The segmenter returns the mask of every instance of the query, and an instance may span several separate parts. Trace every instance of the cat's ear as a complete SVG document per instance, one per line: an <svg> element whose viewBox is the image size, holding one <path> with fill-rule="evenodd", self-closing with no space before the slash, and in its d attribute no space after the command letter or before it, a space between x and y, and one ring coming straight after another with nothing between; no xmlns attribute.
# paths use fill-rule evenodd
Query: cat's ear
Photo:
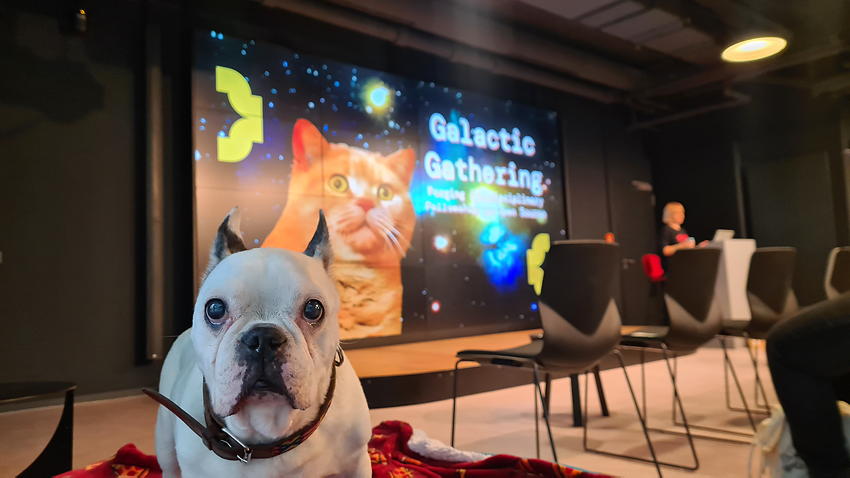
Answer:
<svg viewBox="0 0 850 478"><path fill-rule="evenodd" d="M410 184L415 166L415 156L413 148L407 148L395 152L385 158L387 164L398 176L403 183Z"/></svg>
<svg viewBox="0 0 850 478"><path fill-rule="evenodd" d="M323 211L319 209L319 220L313 236L304 253L308 256L321 259L326 270L328 269L332 260L332 254L327 226Z"/></svg>
<svg viewBox="0 0 850 478"><path fill-rule="evenodd" d="M329 149L329 145L318 129L308 120L301 118L296 121L293 130L292 140L293 154L293 169L306 171L317 161L321 160L325 152Z"/></svg>
<svg viewBox="0 0 850 478"><path fill-rule="evenodd" d="M202 282L217 265L225 258L235 253L243 251L247 249L244 243L240 229L240 215L238 207L234 207L227 215L219 226L217 233L210 251L209 263L203 277Z"/></svg>

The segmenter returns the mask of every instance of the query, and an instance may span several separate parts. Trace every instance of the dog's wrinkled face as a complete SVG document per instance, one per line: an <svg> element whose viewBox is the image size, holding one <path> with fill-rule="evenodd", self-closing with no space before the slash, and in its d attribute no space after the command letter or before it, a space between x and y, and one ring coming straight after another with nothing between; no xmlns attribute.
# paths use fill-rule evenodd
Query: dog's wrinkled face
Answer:
<svg viewBox="0 0 850 478"><path fill-rule="evenodd" d="M338 342L337 314L339 301L335 286L326 269L330 260L325 224L322 218L313 240L305 253L269 248L245 250L238 232L238 217L232 211L221 226L211 254L211 262L194 309L192 338L201 370L208 385L213 412L222 417L235 416L243 421L260 423L243 423L270 439L303 421L297 419L299 412L318 407L324 398Z"/></svg>

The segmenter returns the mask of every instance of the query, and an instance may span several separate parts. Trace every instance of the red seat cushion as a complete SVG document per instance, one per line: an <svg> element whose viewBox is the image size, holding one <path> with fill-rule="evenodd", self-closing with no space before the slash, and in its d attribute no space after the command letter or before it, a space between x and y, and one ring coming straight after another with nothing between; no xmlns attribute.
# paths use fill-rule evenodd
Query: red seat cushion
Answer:
<svg viewBox="0 0 850 478"><path fill-rule="evenodd" d="M660 257L656 254L646 254L642 256L642 263L644 272L647 278L652 282L660 282L665 280L664 274L664 270L662 266Z"/></svg>

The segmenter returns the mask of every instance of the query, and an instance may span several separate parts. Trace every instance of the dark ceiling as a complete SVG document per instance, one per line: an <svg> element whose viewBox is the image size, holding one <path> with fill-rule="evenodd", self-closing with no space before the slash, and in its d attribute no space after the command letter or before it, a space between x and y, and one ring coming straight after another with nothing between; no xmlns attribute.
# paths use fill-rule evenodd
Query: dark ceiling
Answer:
<svg viewBox="0 0 850 478"><path fill-rule="evenodd" d="M643 112L661 114L693 103L693 97L701 95L733 105L744 97L732 89L736 83L750 81L773 83L810 90L814 96L844 93L850 86L850 0L415 0L402 1L390 0L262 0L263 4L303 14L392 41L402 46L424 50L466 64L609 103L623 102ZM747 64L726 64L720 60L720 51L735 40L756 33L778 34L790 39L787 50L773 58Z"/></svg>

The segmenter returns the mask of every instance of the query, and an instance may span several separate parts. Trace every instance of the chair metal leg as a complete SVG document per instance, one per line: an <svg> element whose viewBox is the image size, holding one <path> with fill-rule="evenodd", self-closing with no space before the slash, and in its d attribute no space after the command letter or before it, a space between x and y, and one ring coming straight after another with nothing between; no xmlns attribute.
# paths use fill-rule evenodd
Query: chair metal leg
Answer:
<svg viewBox="0 0 850 478"><path fill-rule="evenodd" d="M577 374L570 375L573 416L573 427L582 427L582 413L581 404L579 383Z"/></svg>
<svg viewBox="0 0 850 478"><path fill-rule="evenodd" d="M534 405L534 425L535 447L535 455L537 459L540 459L539 429L539 413L538 408L537 387L538 386L536 373L533 378L533 388L532 392ZM544 406L544 417L545 415L545 404Z"/></svg>
<svg viewBox="0 0 850 478"><path fill-rule="evenodd" d="M662 343L661 347L664 359L672 384L675 400L678 405L682 418L683 424L694 461L694 467L685 469L690 469L695 470L699 468L699 462L693 438L687 419L680 393L679 393L677 381L677 360L674 353L674 359L676 362L676 369L674 370L671 366L670 361L668 356L669 350L666 344Z"/></svg>
<svg viewBox="0 0 850 478"><path fill-rule="evenodd" d="M695 435L690 430L692 426L687 421L682 399L678 389L677 378L678 367L676 354L671 352L667 346L662 343L661 349L670 380L673 388L673 404L674 408L678 405L678 411L683 418L683 422L677 424L684 427L684 432L659 428L647 427L651 431L687 437L693 460L694 465L684 465L661 462L662 465L672 466L682 469L693 471L699 468L699 461L695 447L694 439ZM671 366L670 359L670 353L672 355L675 366Z"/></svg>
<svg viewBox="0 0 850 478"><path fill-rule="evenodd" d="M753 366L755 375L754 392L755 398L754 402L755 406L753 410L757 411L761 411L765 413L770 413L770 406L764 385L761 376L759 368L759 358L758 349L754 350L749 346L749 342L759 340L750 338L746 333L747 347ZM759 403L759 392L764 399L764 403Z"/></svg>
<svg viewBox="0 0 850 478"><path fill-rule="evenodd" d="M539 372L537 364L533 363L533 369L534 383L536 391L544 408L544 420L550 442L551 449L553 457L553 462L558 463L557 453L549 419L548 408L545 401L542 389L539 382ZM537 456L539 459L539 442L537 430L537 401L535 396L535 435L537 446Z"/></svg>
<svg viewBox="0 0 850 478"><path fill-rule="evenodd" d="M551 387L552 381L551 374L547 372L544 374L545 386L545 399L544 416L549 416L549 410L551 402Z"/></svg>
<svg viewBox="0 0 850 478"><path fill-rule="evenodd" d="M729 357L725 339L721 336L719 339L722 347L724 358L729 367L730 373L738 390L749 421L754 433L756 430L756 425L749 407L747 403L745 394L739 380L733 364Z"/></svg>
<svg viewBox="0 0 850 478"><path fill-rule="evenodd" d="M754 383L754 409L761 406L759 399L759 395L763 390L758 366L759 364L758 349L753 349L758 346L757 342L753 341L749 339L745 339L745 346L748 351L753 366L755 378ZM762 394L765 399L766 402L766 394Z"/></svg>
<svg viewBox="0 0 850 478"><path fill-rule="evenodd" d="M469 360L460 359L455 362L453 377L452 409L451 432L450 445L454 448L455 440L456 412L457 393L458 383L458 368L460 363L467 362L472 362Z"/></svg>
<svg viewBox="0 0 850 478"><path fill-rule="evenodd" d="M642 347L639 352L640 356L641 387L641 393L643 409L643 415L648 424L647 403L646 381L645 374L645 351Z"/></svg>
<svg viewBox="0 0 850 478"><path fill-rule="evenodd" d="M549 420L549 414L547 401L540 383L539 368L536 363L532 363L533 381L534 391L533 389L534 403L535 439L536 457L540 458L539 443L539 418L541 414L538 405L538 398L539 398L549 438L553 456L553 460L557 463L557 454ZM452 404L451 434L450 439L450 446L455 447L456 408L458 383L458 368L460 363L465 362L475 362L471 360L458 359L455 364L453 375Z"/></svg>
<svg viewBox="0 0 850 478"><path fill-rule="evenodd" d="M597 449L593 449L588 446L588 430L589 426L588 401L588 397L589 393L587 372L585 372L585 386L586 392L585 396L583 438L583 448L587 451L604 455L619 457L654 464L659 478L663 477L660 465L665 465L678 467L678 465L659 462L649 434L649 430L645 419L645 415L641 413L641 409L636 396L626 369L624 360L619 350L614 350L614 354L620 363L620 367L623 372L635 410L641 424L642 430L652 459L628 455L614 453Z"/></svg>
<svg viewBox="0 0 850 478"><path fill-rule="evenodd" d="M769 404L759 369L758 353L750 348L749 344L751 340L758 340L751 338L745 331L744 337L747 342L747 350L754 369L755 378L754 387L754 406L749 409L750 413L770 414ZM724 358L724 390L727 409L739 412L747 412L746 408L739 407L732 405L729 387L729 366ZM759 402L759 393L765 399L763 404Z"/></svg>
<svg viewBox="0 0 850 478"><path fill-rule="evenodd" d="M723 336L717 336L721 344L724 356L724 367L729 370L736 386L744 407L743 411L747 411L750 424L754 432L755 430L755 423L753 419L752 414L749 410L743 388L740 383L732 362L728 354L728 350ZM742 437L751 438L753 433L746 432L742 432L725 428L694 424L690 424L690 428L707 431L738 436ZM729 443L739 444L744 442L738 440L730 439L708 435L698 435L701 438ZM673 422L675 425L689 427L685 420L680 422L674 412L674 418ZM666 433L677 434L679 432L660 430Z"/></svg>
<svg viewBox="0 0 850 478"><path fill-rule="evenodd" d="M678 416L677 414L675 393L673 393L671 405L672 417L672 421L677 424ZM673 356L673 367L672 376L674 379L677 377L678 369L678 355L674 353Z"/></svg>
<svg viewBox="0 0 850 478"><path fill-rule="evenodd" d="M729 367L727 362L723 359L724 381L724 390L725 398L727 409L734 411L737 411L737 408L732 405L731 401L731 397L729 391Z"/></svg>
<svg viewBox="0 0 850 478"><path fill-rule="evenodd" d="M607 401L605 395L604 390L601 379L599 366L598 365L594 367L593 373L595 378L598 397L600 404L602 415L606 417L611 416L607 405Z"/></svg>

